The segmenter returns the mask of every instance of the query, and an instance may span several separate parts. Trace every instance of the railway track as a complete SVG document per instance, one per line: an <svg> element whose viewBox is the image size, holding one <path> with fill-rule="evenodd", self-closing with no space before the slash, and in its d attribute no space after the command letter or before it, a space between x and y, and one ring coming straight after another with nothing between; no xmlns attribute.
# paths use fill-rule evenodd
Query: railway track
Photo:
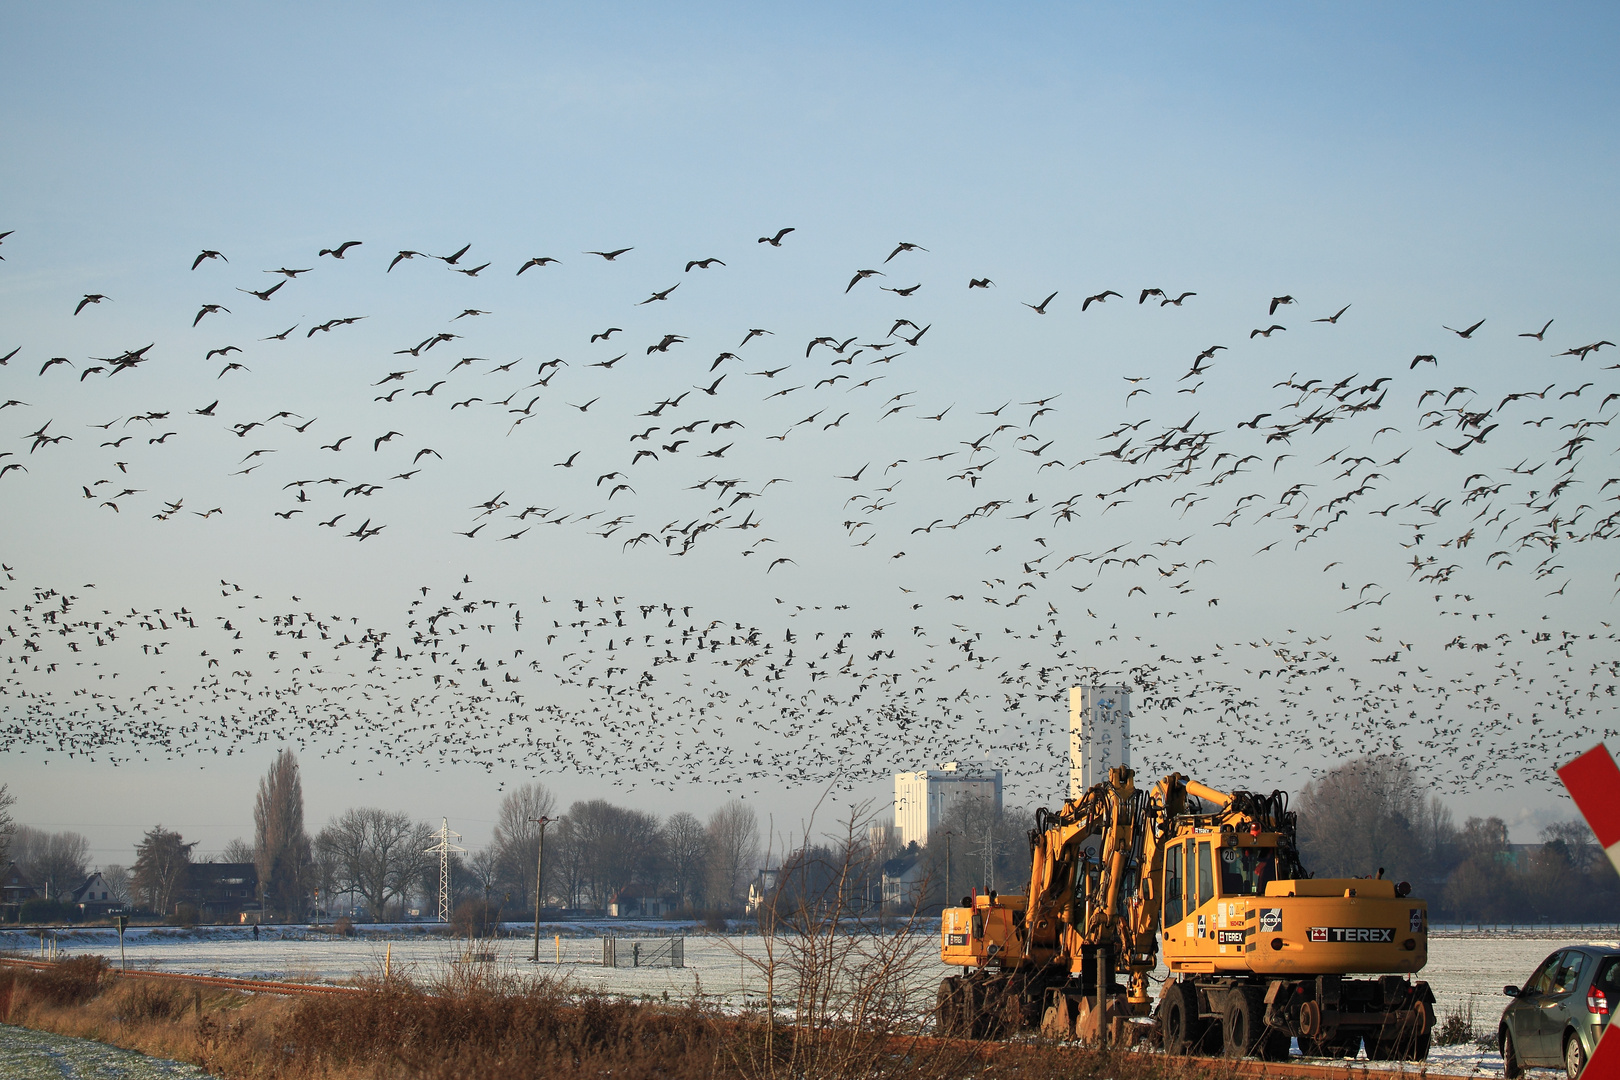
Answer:
<svg viewBox="0 0 1620 1080"><path fill-rule="evenodd" d="M1298 1078L1302 1080L1392 1080L1405 1077L1415 1078L1428 1076L1424 1062L1319 1064L1249 1060L1236 1061L1224 1058L1185 1058L1188 1074L1253 1078ZM374 991L356 987L147 971L118 972L118 978L159 980L278 996L362 996ZM1026 1044L947 1039L931 1036L900 1036L895 1039L897 1050L908 1051L948 1045L973 1052L984 1058L994 1057L999 1051ZM0 965L35 970L50 970L54 962L0 957Z"/></svg>
<svg viewBox="0 0 1620 1080"><path fill-rule="evenodd" d="M1394 1080L1398 1078L1432 1078L1444 1075L1429 1072L1425 1062L1340 1062L1336 1063L1270 1062L1251 1059L1233 1060L1225 1057L1188 1057L1164 1060L1184 1064L1183 1075L1214 1078L1233 1077L1256 1078L1298 1078L1312 1080ZM896 1051L905 1053L945 1044L974 1053L987 1060L1000 1051L1029 1047L1029 1043L985 1042L924 1036L901 1036L892 1040Z"/></svg>

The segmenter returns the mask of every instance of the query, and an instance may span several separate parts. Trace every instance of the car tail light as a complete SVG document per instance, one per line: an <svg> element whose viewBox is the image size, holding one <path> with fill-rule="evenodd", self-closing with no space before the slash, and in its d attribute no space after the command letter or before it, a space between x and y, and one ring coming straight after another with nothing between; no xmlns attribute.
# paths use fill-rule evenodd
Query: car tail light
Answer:
<svg viewBox="0 0 1620 1080"><path fill-rule="evenodd" d="M1598 1015L1608 1015L1609 1007L1606 994L1601 990L1594 987L1587 992L1587 1007L1589 1012Z"/></svg>

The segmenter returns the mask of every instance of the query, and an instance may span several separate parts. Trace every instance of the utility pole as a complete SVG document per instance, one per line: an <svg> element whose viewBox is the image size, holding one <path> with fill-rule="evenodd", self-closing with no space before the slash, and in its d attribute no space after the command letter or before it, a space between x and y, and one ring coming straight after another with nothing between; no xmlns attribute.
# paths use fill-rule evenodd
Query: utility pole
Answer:
<svg viewBox="0 0 1620 1080"><path fill-rule="evenodd" d="M451 843L449 838L462 839L461 834L449 830L447 818L442 820L442 829L433 834L440 841L434 847L427 849L425 853L439 854L440 858L440 882L438 916L440 922L448 923L450 916L450 889L449 856L452 851L461 853L465 849Z"/></svg>
<svg viewBox="0 0 1620 1080"><path fill-rule="evenodd" d="M985 841L987 865L987 875L988 881L987 892L993 892L995 888L995 853L993 833L994 820L986 820L986 837Z"/></svg>
<svg viewBox="0 0 1620 1080"><path fill-rule="evenodd" d="M547 815L541 817L529 820L539 825L540 830L537 854L537 865L534 910L534 947L531 962L539 964L540 921L542 898L544 837L546 826L552 821Z"/></svg>
<svg viewBox="0 0 1620 1080"><path fill-rule="evenodd" d="M946 829L944 833L946 844L945 873L944 890L944 906L951 906L951 877L950 872L952 831Z"/></svg>

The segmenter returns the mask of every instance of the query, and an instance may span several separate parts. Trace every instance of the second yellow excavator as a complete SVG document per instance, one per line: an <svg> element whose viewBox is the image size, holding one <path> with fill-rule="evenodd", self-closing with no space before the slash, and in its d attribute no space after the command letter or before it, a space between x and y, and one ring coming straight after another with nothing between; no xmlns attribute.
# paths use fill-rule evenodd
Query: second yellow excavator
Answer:
<svg viewBox="0 0 1620 1080"><path fill-rule="evenodd" d="M1150 1036L1171 1053L1224 1052L1227 1056L1283 1057L1295 1037L1308 1055L1351 1057L1364 1043L1369 1058L1423 1060L1428 1053L1434 997L1426 983L1410 979L1427 961L1427 904L1409 897L1409 886L1379 878L1317 879L1306 874L1296 848L1297 821L1284 793L1221 792L1172 772L1145 792L1123 766L1056 812L1041 810L1031 832L1031 882L1026 896L976 895L942 913L942 960L972 970L942 981L936 1007L941 1030L985 1037L1037 1025L1048 1036L1131 1043ZM1161 945L1168 973L1155 1008L1149 986Z"/></svg>

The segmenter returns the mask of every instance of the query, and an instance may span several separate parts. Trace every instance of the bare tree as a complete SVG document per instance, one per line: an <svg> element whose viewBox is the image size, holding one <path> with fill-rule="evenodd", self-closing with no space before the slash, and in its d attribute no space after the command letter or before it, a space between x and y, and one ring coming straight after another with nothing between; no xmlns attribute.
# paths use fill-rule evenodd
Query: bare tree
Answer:
<svg viewBox="0 0 1620 1080"><path fill-rule="evenodd" d="M133 867L132 886L138 900L150 910L166 915L185 885L195 842L185 843L179 833L157 825L148 831L136 848L136 860Z"/></svg>
<svg viewBox="0 0 1620 1080"><path fill-rule="evenodd" d="M898 1070L892 1035L913 1028L933 988L915 976L935 948L937 939L919 924L915 905L885 932L860 898L861 883L874 873L866 807L856 807L830 844L808 846L786 853L779 868L778 887L758 910L760 936L757 945L745 950L731 939L722 939L765 983L762 1040L735 1040L726 1047L742 1075L768 1077L830 1076L959 1075L961 1066L939 1068L927 1054L908 1053Z"/></svg>
<svg viewBox="0 0 1620 1080"><path fill-rule="evenodd" d="M504 884L501 879L499 853L493 844L469 853L465 861L467 871L480 889L490 893L497 892L500 885Z"/></svg>
<svg viewBox="0 0 1620 1080"><path fill-rule="evenodd" d="M9 809L16 803L16 798L9 790L7 784L0 784L0 866L8 863L12 858L10 851L12 839L16 826Z"/></svg>
<svg viewBox="0 0 1620 1080"><path fill-rule="evenodd" d="M235 838L226 844L220 853L220 861L226 863L252 863L256 862L255 853L255 847L242 838Z"/></svg>
<svg viewBox="0 0 1620 1080"><path fill-rule="evenodd" d="M938 827L930 831L930 852L938 854L940 893L947 903L955 903L958 896L972 888L1016 892L1028 883L1029 870L1027 831L1032 824L1028 815L1018 810L1008 811L997 807L992 799L985 797L966 797L953 802ZM944 881L945 832L951 833L951 882Z"/></svg>
<svg viewBox="0 0 1620 1080"><path fill-rule="evenodd" d="M555 797L541 782L530 782L521 785L506 795L502 801L493 833L491 848L497 858L499 879L509 884L525 906L533 903L540 830L534 819L552 816L555 810Z"/></svg>
<svg viewBox="0 0 1620 1080"><path fill-rule="evenodd" d="M1439 824L1440 813L1429 805L1427 790L1408 760L1395 754L1368 756L1344 763L1303 787L1298 802L1300 848L1307 868L1323 877L1369 876L1382 867L1393 877L1418 877L1428 866L1423 838L1424 822Z"/></svg>
<svg viewBox="0 0 1620 1080"><path fill-rule="evenodd" d="M660 824L656 815L616 806L604 800L574 802L568 813L570 841L579 851L581 880L590 892L593 904L600 909L605 908L622 889L638 879L648 885L655 884L661 874L663 854Z"/></svg>
<svg viewBox="0 0 1620 1080"><path fill-rule="evenodd" d="M334 851L322 848L318 837L312 844L312 858L310 872L310 883L314 898L314 905L317 910L332 911L335 907L335 895L342 890L339 884L338 861Z"/></svg>
<svg viewBox="0 0 1620 1080"><path fill-rule="evenodd" d="M255 828L254 861L257 865L264 909L288 920L300 917L305 909L309 889L311 845L304 826L301 782L296 754L285 748L276 758L268 773L260 782L254 810Z"/></svg>
<svg viewBox="0 0 1620 1080"><path fill-rule="evenodd" d="M707 827L709 848L708 893L710 902L721 907L731 907L737 904L754 872L759 859L760 841L757 814L741 800L733 800L711 814Z"/></svg>
<svg viewBox="0 0 1620 1080"><path fill-rule="evenodd" d="M26 826L15 828L12 840L12 857L35 884L45 890L48 898L59 899L81 884L88 874L89 841L79 833L68 831L52 833Z"/></svg>
<svg viewBox="0 0 1620 1080"><path fill-rule="evenodd" d="M664 845L668 861L670 879L682 905L691 906L698 902L702 894L709 853L708 834L702 822L693 814L682 810L666 819L663 827Z"/></svg>
<svg viewBox="0 0 1620 1080"><path fill-rule="evenodd" d="M1452 872L1445 886L1444 899L1449 910L1464 919L1501 921L1534 909L1525 902L1524 892L1506 855L1509 850L1509 834L1505 822L1500 817L1492 816L1487 818L1471 817L1466 820L1457 841L1464 860Z"/></svg>
<svg viewBox="0 0 1620 1080"><path fill-rule="evenodd" d="M100 872L112 899L124 904L131 904L134 898L131 887L131 878L128 870L120 864L110 864L102 868Z"/></svg>
<svg viewBox="0 0 1620 1080"><path fill-rule="evenodd" d="M335 889L357 893L364 899L373 920L383 919L390 903L404 900L430 857L424 852L433 842L433 830L427 824L413 824L406 813L372 808L349 809L336 818L316 837L315 847L332 859Z"/></svg>
<svg viewBox="0 0 1620 1080"><path fill-rule="evenodd" d="M586 854L580 832L571 816L564 816L548 830L548 864L555 869L547 871L556 875L552 880L554 888L562 894L565 908L579 908L584 885Z"/></svg>
<svg viewBox="0 0 1620 1080"><path fill-rule="evenodd" d="M1592 828L1582 819L1577 818L1552 824L1542 829L1541 836L1544 844L1561 845L1571 867L1578 873L1587 873L1596 862L1598 853Z"/></svg>

